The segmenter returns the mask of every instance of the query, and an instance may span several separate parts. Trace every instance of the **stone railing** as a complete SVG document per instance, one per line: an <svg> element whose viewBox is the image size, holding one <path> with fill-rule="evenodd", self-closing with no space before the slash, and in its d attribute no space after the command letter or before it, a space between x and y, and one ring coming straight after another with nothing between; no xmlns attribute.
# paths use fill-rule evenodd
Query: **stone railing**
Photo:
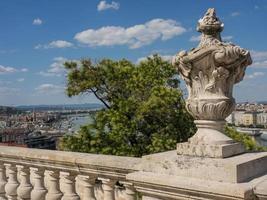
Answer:
<svg viewBox="0 0 267 200"><path fill-rule="evenodd" d="M78 199L91 200L100 199L109 200L118 199L133 200L137 198L136 193L131 183L126 180L126 174L136 171L135 167L139 162L141 158L135 158L79 153L57 151L45 150L31 149L16 147L6 147L0 146L0 199L22 199L43 200L41 199L56 200L60 199L69 200L74 200Z"/></svg>
<svg viewBox="0 0 267 200"><path fill-rule="evenodd" d="M267 194L266 190L267 180L267 174L247 182L241 181L229 180L235 178L234 169L224 179L230 179L227 181L222 181L224 175L222 167L231 168L236 165L232 158L226 159L224 165L221 160L216 159L200 160L191 162L197 158L186 158L178 157L176 151L173 151L150 155L138 158L80 153L12 147L0 146L0 200L6 199L11 200L17 199L22 200L30 199L33 200L76 200L80 199L85 200L135 200L139 199L146 200L189 199L199 199L203 200L220 199L226 199L231 200L242 199L255 200L253 199L267 200ZM259 153L257 157L259 162L248 164L248 168L253 169L262 168L262 173L267 163L267 153ZM184 174L184 167L186 163L195 165L192 172L187 165L188 172ZM206 180L198 176L199 173L205 174ZM217 175L220 170L222 175ZM242 155L239 159L243 160Z"/></svg>

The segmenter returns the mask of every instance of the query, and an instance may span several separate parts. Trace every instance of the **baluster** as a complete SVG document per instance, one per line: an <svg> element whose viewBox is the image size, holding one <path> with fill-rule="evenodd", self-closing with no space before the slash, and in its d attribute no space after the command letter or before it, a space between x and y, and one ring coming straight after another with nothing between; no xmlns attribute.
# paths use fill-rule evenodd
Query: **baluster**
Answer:
<svg viewBox="0 0 267 200"><path fill-rule="evenodd" d="M49 176L48 183L48 192L46 196L46 199L51 200L60 200L63 194L62 193L59 188L59 171L57 170L53 170L55 171L49 171L47 172Z"/></svg>
<svg viewBox="0 0 267 200"><path fill-rule="evenodd" d="M7 197L8 200L17 200L17 189L19 185L19 183L17 179L17 169L15 165L11 164L7 164L6 167L6 168L8 175L8 181L5 187L5 189Z"/></svg>
<svg viewBox="0 0 267 200"><path fill-rule="evenodd" d="M91 177L87 176L80 176L81 183L83 188L82 193L82 198L80 199L85 200L96 200L95 194L94 192L94 188L96 177L94 176Z"/></svg>
<svg viewBox="0 0 267 200"><path fill-rule="evenodd" d="M125 191L126 196L125 199L128 200L134 200L138 199L136 197L136 192L135 188L134 188L132 183L126 182L123 183L123 184L126 190Z"/></svg>
<svg viewBox="0 0 267 200"><path fill-rule="evenodd" d="M44 186L44 169L42 168L31 168L32 177L33 181L33 189L31 193L31 200L45 200L45 196L47 192L46 188Z"/></svg>
<svg viewBox="0 0 267 200"><path fill-rule="evenodd" d="M6 200L5 190L5 186L7 183L6 172L4 164L1 161L0 164L0 200Z"/></svg>
<svg viewBox="0 0 267 200"><path fill-rule="evenodd" d="M94 191L96 199L100 199L103 200L104 198L104 193L101 180L97 179L96 180L94 188Z"/></svg>
<svg viewBox="0 0 267 200"><path fill-rule="evenodd" d="M23 200L30 199L31 196L32 186L30 182L30 171L28 166L17 166L18 172L19 172L20 180L20 184L18 188L17 187L17 192L18 198L19 200Z"/></svg>
<svg viewBox="0 0 267 200"><path fill-rule="evenodd" d="M107 179L105 179L101 178L100 180L102 181L102 185L104 193L104 200L115 200L114 187L114 186L116 182L115 180Z"/></svg>
<svg viewBox="0 0 267 200"><path fill-rule="evenodd" d="M61 191L63 191L63 195L62 200L78 200L80 199L77 193L76 194L75 185L75 181L76 175L70 172L61 172L60 177L60 178L62 181L62 187Z"/></svg>

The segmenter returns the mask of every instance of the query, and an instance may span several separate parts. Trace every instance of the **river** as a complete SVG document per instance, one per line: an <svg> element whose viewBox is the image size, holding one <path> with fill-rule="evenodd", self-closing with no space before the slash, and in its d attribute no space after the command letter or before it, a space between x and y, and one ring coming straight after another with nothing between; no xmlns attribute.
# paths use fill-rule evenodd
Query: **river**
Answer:
<svg viewBox="0 0 267 200"><path fill-rule="evenodd" d="M62 123L65 128L69 130L69 133L73 133L77 132L80 128L82 126L88 124L92 122L92 118L90 114L86 113L84 114L73 114L65 116L67 119Z"/></svg>

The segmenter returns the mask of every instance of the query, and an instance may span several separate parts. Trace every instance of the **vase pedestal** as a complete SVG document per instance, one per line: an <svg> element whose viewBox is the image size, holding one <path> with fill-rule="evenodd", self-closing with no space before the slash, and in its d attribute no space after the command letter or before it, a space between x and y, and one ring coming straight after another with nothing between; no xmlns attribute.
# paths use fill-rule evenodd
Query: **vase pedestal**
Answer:
<svg viewBox="0 0 267 200"><path fill-rule="evenodd" d="M263 197L258 200L266 200L267 196L267 152L250 153L246 153L226 158L214 158L191 156L181 155L177 155L177 151L172 151L143 156L139 167L139 171L127 175L126 179L133 181L137 189L137 191L141 193L143 197L147 196L147 198L142 198L151 200L182 199L197 200L195 199L220 200L224 199L231 200L247 200L258 199L254 196Z"/></svg>
<svg viewBox="0 0 267 200"><path fill-rule="evenodd" d="M195 123L198 129L195 135L188 140L188 142L182 143L177 143L177 154L179 155L198 156L203 157L220 158L224 158L229 157L240 154L245 152L245 149L242 144L236 142L224 134L223 131L225 125L225 121L198 120L195 120Z"/></svg>

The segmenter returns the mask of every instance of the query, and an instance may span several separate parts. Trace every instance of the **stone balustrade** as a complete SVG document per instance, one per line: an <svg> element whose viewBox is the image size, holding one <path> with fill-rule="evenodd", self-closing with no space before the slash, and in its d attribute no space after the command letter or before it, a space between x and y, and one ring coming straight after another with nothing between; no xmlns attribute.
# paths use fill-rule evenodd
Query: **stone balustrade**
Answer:
<svg viewBox="0 0 267 200"><path fill-rule="evenodd" d="M126 180L126 175L137 170L135 169L141 158L134 158L102 155L79 153L45 150L31 149L16 147L5 147L0 146L0 199L6 199L11 200L18 199L45 200L43 199L54 200L77 200L81 199L88 200L99 200L97 199L112 200L118 199L132 200L136 199L136 193L131 182Z"/></svg>
<svg viewBox="0 0 267 200"><path fill-rule="evenodd" d="M186 158L178 157L175 151L154 154L138 158L115 156L57 151L33 149L17 147L12 147L0 146L0 200L6 199L11 200L17 199L20 200L61 200L134 200L138 199L149 200L188 199L226 199L230 200L243 199L252 200L256 199L265 200L267 199L266 185L267 181L267 174L244 182L234 181L223 181L221 176L215 176L217 172L221 170L219 166L222 165L221 160L215 159L206 160L210 165L201 162L202 158L197 162L192 163L190 160L197 158ZM267 162L267 153L258 153L258 159L262 167L266 166ZM189 170L184 176L184 167L187 162L195 165L195 172ZM231 168L233 162L233 158L228 158L223 161L226 168ZM253 166L254 170L260 167L255 163L251 163L249 169ZM205 174L206 179L196 176L198 173ZM237 159L242 160L242 155ZM229 177L235 176L234 172Z"/></svg>

